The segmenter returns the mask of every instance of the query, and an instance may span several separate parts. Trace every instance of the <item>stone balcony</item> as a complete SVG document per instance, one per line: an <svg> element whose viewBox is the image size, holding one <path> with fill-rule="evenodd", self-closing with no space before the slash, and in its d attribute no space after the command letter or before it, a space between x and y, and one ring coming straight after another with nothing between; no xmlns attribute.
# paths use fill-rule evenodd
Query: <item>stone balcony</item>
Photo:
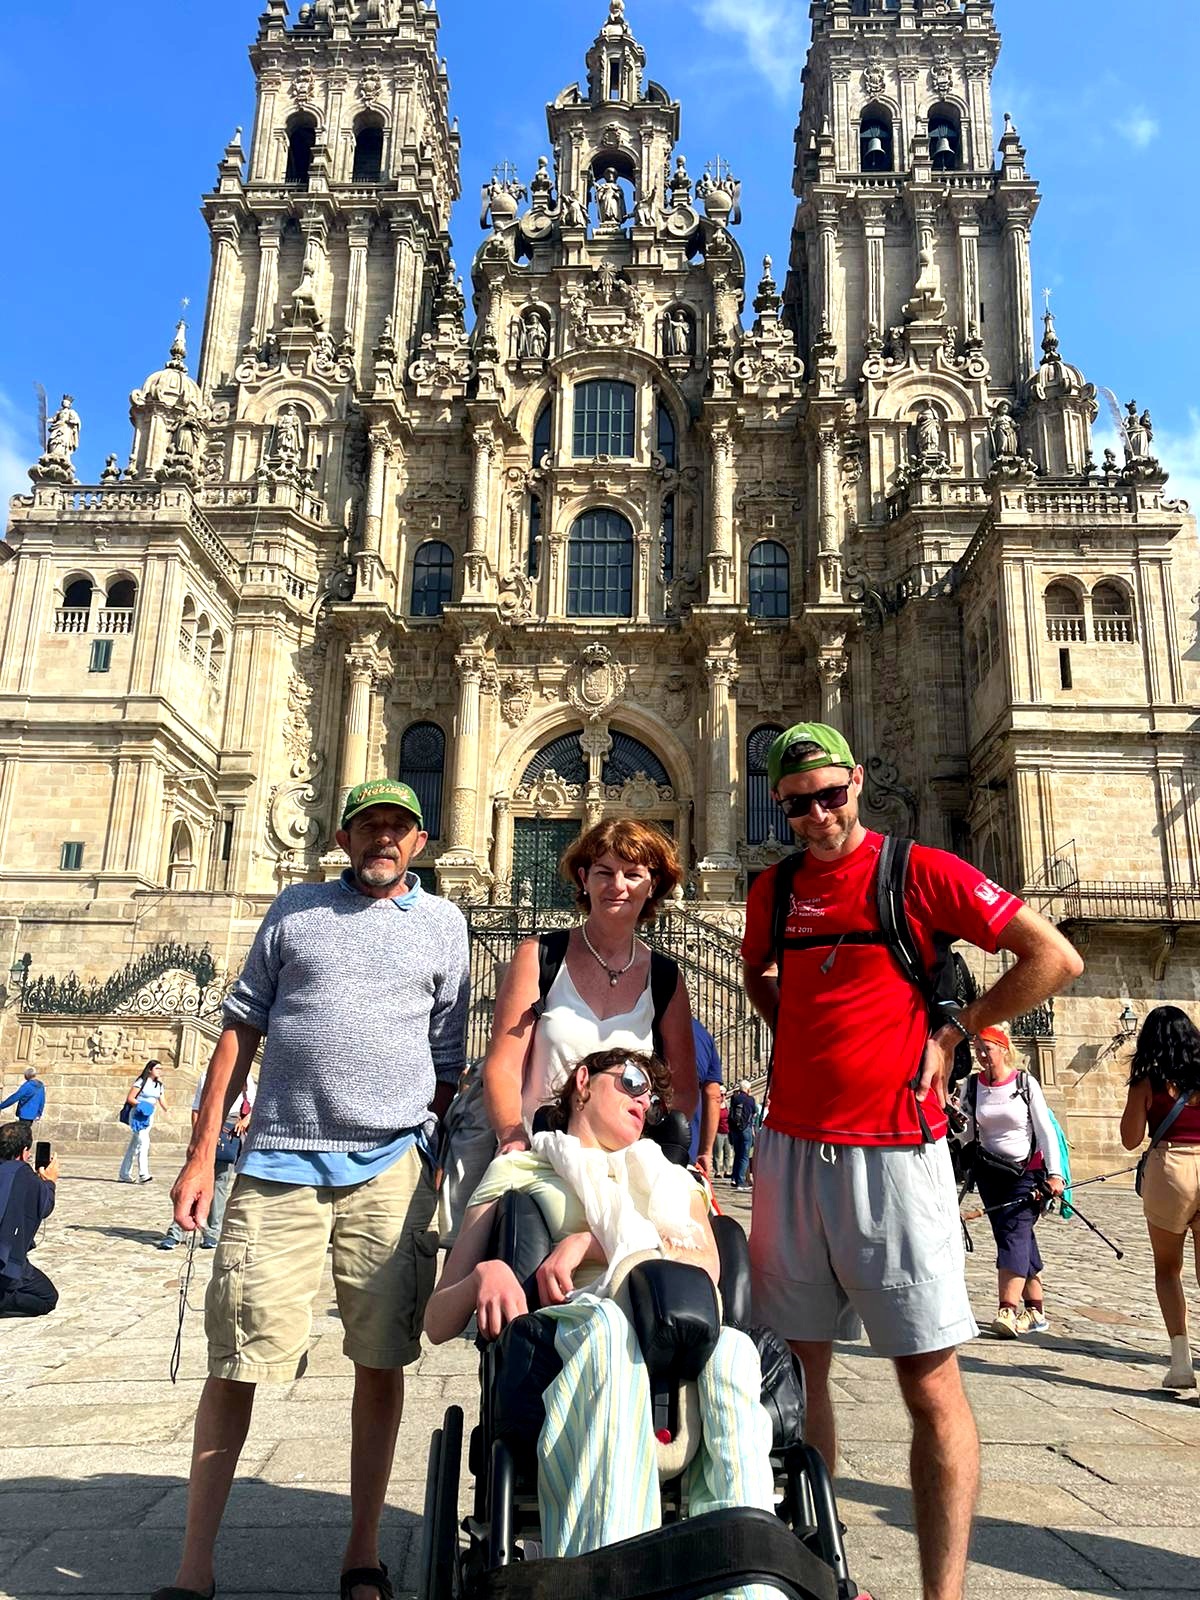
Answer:
<svg viewBox="0 0 1200 1600"><path fill-rule="evenodd" d="M1060 920L1080 922L1102 922L1188 924L1200 923L1200 886L1173 886L1162 882L1125 882L1113 880L1081 880L1055 894L1055 912Z"/></svg>

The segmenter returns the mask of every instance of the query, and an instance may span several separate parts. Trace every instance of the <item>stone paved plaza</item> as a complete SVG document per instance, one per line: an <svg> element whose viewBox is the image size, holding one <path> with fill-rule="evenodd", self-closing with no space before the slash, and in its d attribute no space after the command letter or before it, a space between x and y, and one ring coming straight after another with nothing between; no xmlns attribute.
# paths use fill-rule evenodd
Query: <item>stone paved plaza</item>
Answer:
<svg viewBox="0 0 1200 1600"><path fill-rule="evenodd" d="M145 1595L172 1576L184 1513L191 1420L205 1366L200 1306L212 1256L197 1253L178 1385L167 1377L185 1251L163 1254L151 1248L166 1221L171 1165L163 1157L153 1185L126 1188L96 1162L67 1162L56 1208L35 1257L62 1289L59 1310L39 1323L0 1323L0 1593L11 1597ZM1200 1404L1159 1390L1165 1344L1154 1299L1140 1207L1130 1191L1091 1188L1086 1208L1128 1251L1121 1264L1078 1224L1043 1223L1053 1334L1011 1344L980 1338L963 1356L984 1443L984 1486L969 1587L974 1595L1132 1595L1153 1600L1200 1595ZM225 1594L311 1596L334 1593L348 1511L348 1406L351 1384L330 1292L319 1305L309 1372L301 1381L261 1396L219 1547L219 1587ZM845 1347L835 1365L844 1450L837 1488L855 1577L879 1600L906 1600L919 1594L905 1463L907 1428L890 1370L861 1347ZM414 1586L427 1440L448 1402L459 1401L472 1415L476 1395L472 1346L463 1341L426 1354L411 1375L385 1528L384 1556L407 1588ZM976 1222L970 1273L978 1315L992 1311L991 1241L986 1222Z"/></svg>

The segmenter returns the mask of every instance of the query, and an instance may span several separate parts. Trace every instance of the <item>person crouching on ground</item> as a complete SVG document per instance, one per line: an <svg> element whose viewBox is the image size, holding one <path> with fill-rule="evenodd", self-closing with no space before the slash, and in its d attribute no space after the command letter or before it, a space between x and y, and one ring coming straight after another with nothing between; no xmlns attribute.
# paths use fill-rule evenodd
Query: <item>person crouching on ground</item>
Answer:
<svg viewBox="0 0 1200 1600"><path fill-rule="evenodd" d="M591 1053L572 1072L556 1103L557 1132L535 1132L530 1150L509 1152L493 1160L468 1207L463 1227L427 1308L424 1331L435 1344L459 1335L474 1315L483 1338L493 1339L528 1309L522 1286L507 1263L486 1258L498 1197L513 1189L533 1195L556 1245L536 1274L542 1317L553 1319L562 1369L544 1391L545 1419L538 1441L538 1495L544 1548L548 1556L576 1556L660 1526L661 1512L649 1383L645 1363L629 1320L605 1291L622 1258L646 1248L697 1267L717 1282L720 1266L704 1188L642 1136L645 1120L670 1099L670 1074L658 1057L619 1049ZM774 1510L770 1419L761 1402L761 1365L755 1346L745 1334L726 1326L697 1380L703 1439L686 1473L689 1515L732 1505ZM592 1492L599 1486L620 1482L621 1493Z"/></svg>
<svg viewBox="0 0 1200 1600"><path fill-rule="evenodd" d="M20 1120L0 1125L0 1317L33 1317L54 1311L59 1292L45 1275L26 1260L38 1227L54 1209L58 1171L56 1159L35 1173L30 1163L31 1133Z"/></svg>
<svg viewBox="0 0 1200 1600"><path fill-rule="evenodd" d="M419 798L408 785L380 778L349 790L336 839L352 863L338 880L291 885L271 905L225 1007L225 1026L211 1058L186 1164L174 1187L175 1218L186 1233L204 1226L211 1206L217 1138L244 1086L261 1039L266 1036L253 1115L225 1214L204 1309L210 1370L196 1417L184 1547L176 1579L159 1600L209 1600L213 1592L215 1541L251 1416L257 1382L290 1383L305 1371L314 1300L321 1288L327 1252L344 1333L343 1349L356 1368L350 1423L351 1525L340 1577L341 1600L391 1600L392 1586L378 1552L379 1529L403 1406L403 1369L420 1355L419 1328L436 1269L435 1190L423 1148L463 1071L468 987L467 923L457 907L424 891L408 863L426 844Z"/></svg>
<svg viewBox="0 0 1200 1600"><path fill-rule="evenodd" d="M976 1052L981 1070L965 1084L960 1104L967 1123L958 1137L966 1144L977 1141L973 1172L982 1204L986 1208L997 1247L998 1310L990 1329L999 1338L1013 1338L1025 1332L1048 1332L1041 1277L1043 1265L1034 1230L1041 1211L1039 1195L1042 1188L1059 1198L1064 1192L1057 1139L1040 1084L1020 1067L1009 1035L999 1027L986 1027L977 1035Z"/></svg>
<svg viewBox="0 0 1200 1600"><path fill-rule="evenodd" d="M1192 1234L1198 1282L1200 1278L1200 1031L1183 1010L1173 1006L1154 1007L1142 1025L1133 1058L1126 1106L1120 1124L1121 1141L1127 1150L1137 1149L1149 1131L1152 1140L1162 1129L1164 1133L1147 1156L1141 1197L1153 1254L1156 1293L1170 1342L1170 1365L1161 1386L1176 1390L1196 1387L1188 1333L1187 1305L1182 1282L1183 1253L1189 1230Z"/></svg>

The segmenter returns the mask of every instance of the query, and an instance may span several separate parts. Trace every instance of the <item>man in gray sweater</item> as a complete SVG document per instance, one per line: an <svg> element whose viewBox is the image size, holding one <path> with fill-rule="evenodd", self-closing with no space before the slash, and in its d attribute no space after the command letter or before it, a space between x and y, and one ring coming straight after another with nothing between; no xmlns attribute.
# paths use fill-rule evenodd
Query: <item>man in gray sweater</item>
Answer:
<svg viewBox="0 0 1200 1600"><path fill-rule="evenodd" d="M436 1199L424 1148L463 1071L469 982L466 923L458 907L424 892L407 864L426 842L418 796L404 783L379 778L350 790L336 837L352 864L336 882L291 886L271 905L225 1008L225 1026L211 1059L185 1166L173 1190L176 1220L186 1233L203 1225L211 1202L215 1142L265 1035L254 1116L224 1219L205 1307L210 1372L196 1416L184 1549L174 1585L156 1592L155 1600L207 1600L214 1588L214 1544L251 1416L256 1382L292 1382L305 1370L314 1304L329 1248L346 1354L356 1365L351 1421L351 1530L341 1574L341 1600L390 1600L392 1589L378 1551L378 1532L403 1404L403 1367L417 1358L425 1302L434 1282L438 1235L431 1227Z"/></svg>

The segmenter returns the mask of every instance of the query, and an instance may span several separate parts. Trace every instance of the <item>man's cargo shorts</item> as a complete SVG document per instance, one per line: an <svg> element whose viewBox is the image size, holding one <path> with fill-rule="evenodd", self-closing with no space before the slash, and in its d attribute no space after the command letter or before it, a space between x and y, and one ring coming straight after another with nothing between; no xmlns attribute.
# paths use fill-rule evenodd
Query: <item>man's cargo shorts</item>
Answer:
<svg viewBox="0 0 1200 1600"><path fill-rule="evenodd" d="M945 1141L902 1147L849 1146L798 1139L767 1128L758 1136L750 1242L755 1322L768 1324L789 1340L820 1342L860 1338L864 1327L873 1350L892 1358L947 1349L977 1335L965 1285L965 1262L955 1183Z"/></svg>
<svg viewBox="0 0 1200 1600"><path fill-rule="evenodd" d="M358 1185L337 1188L278 1183L239 1174L228 1203L205 1304L210 1376L246 1382L291 1382L306 1369L313 1311L330 1245L333 1285L344 1330L343 1351L354 1362L372 1368L400 1368L418 1359L425 1306L435 1281L438 1233L430 1227L437 1198L426 1164L412 1147L380 1175Z"/></svg>

